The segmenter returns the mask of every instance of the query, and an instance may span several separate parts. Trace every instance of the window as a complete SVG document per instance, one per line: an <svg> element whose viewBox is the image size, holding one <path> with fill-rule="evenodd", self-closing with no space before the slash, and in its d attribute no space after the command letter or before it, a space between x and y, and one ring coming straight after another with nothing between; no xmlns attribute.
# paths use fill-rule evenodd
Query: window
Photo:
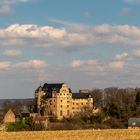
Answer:
<svg viewBox="0 0 140 140"><path fill-rule="evenodd" d="M75 104L74 102L73 105Z"/></svg>
<svg viewBox="0 0 140 140"><path fill-rule="evenodd" d="M83 103L80 104L83 105Z"/></svg>
<svg viewBox="0 0 140 140"><path fill-rule="evenodd" d="M60 112L60 116L63 116L63 113L61 109Z"/></svg>
<svg viewBox="0 0 140 140"><path fill-rule="evenodd" d="M64 106L61 105L60 107L62 108Z"/></svg>
<svg viewBox="0 0 140 140"><path fill-rule="evenodd" d="M60 101L63 102L63 100Z"/></svg>
<svg viewBox="0 0 140 140"><path fill-rule="evenodd" d="M79 105L77 102L76 105Z"/></svg>
<svg viewBox="0 0 140 140"><path fill-rule="evenodd" d="M73 106L72 109L75 109Z"/></svg>
<svg viewBox="0 0 140 140"><path fill-rule="evenodd" d="M67 109L69 106L70 105L67 105Z"/></svg>
<svg viewBox="0 0 140 140"><path fill-rule="evenodd" d="M71 114L70 113L68 109L67 111L67 115Z"/></svg>

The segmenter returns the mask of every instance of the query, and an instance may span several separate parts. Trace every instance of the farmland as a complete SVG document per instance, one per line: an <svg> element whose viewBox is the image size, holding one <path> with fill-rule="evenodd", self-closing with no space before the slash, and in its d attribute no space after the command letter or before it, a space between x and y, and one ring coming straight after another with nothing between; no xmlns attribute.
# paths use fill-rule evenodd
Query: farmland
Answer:
<svg viewBox="0 0 140 140"><path fill-rule="evenodd" d="M47 131L29 132L0 132L0 140L140 140L140 130L136 129L135 130L117 129L113 129L109 130L81 130L63 131Z"/></svg>

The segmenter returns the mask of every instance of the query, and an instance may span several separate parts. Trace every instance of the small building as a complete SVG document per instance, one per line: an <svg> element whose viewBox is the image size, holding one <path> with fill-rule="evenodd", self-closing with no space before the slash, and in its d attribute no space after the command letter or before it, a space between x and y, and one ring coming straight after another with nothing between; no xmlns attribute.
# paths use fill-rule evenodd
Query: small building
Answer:
<svg viewBox="0 0 140 140"><path fill-rule="evenodd" d="M140 118L129 118L128 123L128 128L140 128Z"/></svg>
<svg viewBox="0 0 140 140"><path fill-rule="evenodd" d="M27 117L31 116L30 115L30 113L27 107L25 106L24 105L21 111L21 116L22 118Z"/></svg>
<svg viewBox="0 0 140 140"><path fill-rule="evenodd" d="M15 120L15 115L11 109L5 114L5 115L3 120L4 124L11 123L11 122L15 122L16 118Z"/></svg>
<svg viewBox="0 0 140 140"><path fill-rule="evenodd" d="M34 118L35 123L38 124L43 124L46 130L48 127L48 121L49 123L48 118L49 117L45 116L36 115Z"/></svg>

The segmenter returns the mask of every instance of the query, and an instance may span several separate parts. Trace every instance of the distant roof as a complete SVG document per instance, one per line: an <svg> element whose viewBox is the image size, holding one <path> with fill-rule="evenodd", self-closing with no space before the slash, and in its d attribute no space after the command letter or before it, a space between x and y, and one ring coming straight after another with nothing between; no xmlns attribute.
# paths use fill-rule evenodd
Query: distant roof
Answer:
<svg viewBox="0 0 140 140"><path fill-rule="evenodd" d="M90 94L88 93L72 93L72 98L75 99L88 99L90 96Z"/></svg>
<svg viewBox="0 0 140 140"><path fill-rule="evenodd" d="M58 93L62 87L62 85L65 83L45 83L42 87L38 87L38 89L36 91L40 90L39 89L39 88L43 88L42 89L46 94L46 98L52 98L52 92L55 91ZM73 99L87 99L91 96L90 95L89 93L73 93L72 92L70 88L69 87L69 92L72 93L72 96Z"/></svg>
<svg viewBox="0 0 140 140"><path fill-rule="evenodd" d="M45 91L51 92L53 90L59 90L62 86L64 83L48 83L50 84L46 83L43 85L43 90L47 90Z"/></svg>
<svg viewBox="0 0 140 140"><path fill-rule="evenodd" d="M140 118L129 118L128 122L128 126L140 127Z"/></svg>
<svg viewBox="0 0 140 140"><path fill-rule="evenodd" d="M51 98L52 96L52 92L54 91L59 92L59 90L63 87L61 86L65 83L48 83L50 84L46 83L45 83L42 88L43 90L46 94L46 95L47 98Z"/></svg>
<svg viewBox="0 0 140 140"><path fill-rule="evenodd" d="M6 114L5 117L7 115L14 114L15 115L13 111L10 109L9 109Z"/></svg>

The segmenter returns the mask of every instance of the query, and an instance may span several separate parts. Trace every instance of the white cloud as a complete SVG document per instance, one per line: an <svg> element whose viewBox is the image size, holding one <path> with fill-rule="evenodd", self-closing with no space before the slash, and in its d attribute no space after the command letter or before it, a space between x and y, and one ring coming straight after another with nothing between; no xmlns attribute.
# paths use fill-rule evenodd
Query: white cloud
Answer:
<svg viewBox="0 0 140 140"><path fill-rule="evenodd" d="M128 56L128 53L124 53L120 54L116 54L115 56L115 59L120 60L122 60L128 58L129 54Z"/></svg>
<svg viewBox="0 0 140 140"><path fill-rule="evenodd" d="M8 70L11 66L11 62L7 61L0 61L0 70Z"/></svg>
<svg viewBox="0 0 140 140"><path fill-rule="evenodd" d="M65 34L65 29L61 28L62 29L58 29L51 27L47 26L39 27L37 25L27 24L21 25L17 24L13 24L15 25L12 25L5 29L3 33L7 34L9 37L15 37L15 38L19 36L19 38L27 38L25 37L34 38L40 38L46 40L47 38L51 40L51 39L55 38L53 39L59 39L63 38L63 37ZM11 32L11 36L10 34Z"/></svg>
<svg viewBox="0 0 140 140"><path fill-rule="evenodd" d="M21 62L13 65L14 68L18 68L29 69L43 69L47 67L48 65L45 61L39 60L28 60L30 61Z"/></svg>
<svg viewBox="0 0 140 140"><path fill-rule="evenodd" d="M85 71L87 73L92 73L92 75L94 71L94 74L101 73L99 74L103 73L102 74L105 72L106 73L112 71L116 71L124 68L125 64L126 64L125 61L117 60L118 61L104 62L99 62L96 60L74 60L68 65L71 67L75 69L76 68L81 71Z"/></svg>
<svg viewBox="0 0 140 140"><path fill-rule="evenodd" d="M79 25L81 26L76 25L72 26L68 26L61 28L57 28L49 26L39 26L32 24L25 24L21 25L17 24L14 24L4 29L0 29L0 46L12 46L10 45L17 46L21 46L42 47L49 47L53 46L66 49L71 47L82 46L80 47L84 46L86 47L90 45L95 46L93 45L100 44L118 44L130 46L139 46L140 44L140 28L139 26L119 25L113 25L105 24L96 26L92 26L84 25L86 26Z"/></svg>
<svg viewBox="0 0 140 140"><path fill-rule="evenodd" d="M5 50L2 54L5 56L12 57L16 56L20 56L22 54L20 50Z"/></svg>
<svg viewBox="0 0 140 140"><path fill-rule="evenodd" d="M0 61L0 70L5 70L3 69L7 70L11 70L10 71L12 70L22 69L26 70L24 69L29 70L38 70L39 71L47 68L48 66L48 65L45 61L41 60L39 60L33 59L35 60L31 60L15 63L14 63L7 61Z"/></svg>
<svg viewBox="0 0 140 140"><path fill-rule="evenodd" d="M71 62L71 66L74 67L81 67L79 66L83 65L83 61L79 60L74 60Z"/></svg>
<svg viewBox="0 0 140 140"><path fill-rule="evenodd" d="M73 60L70 65L70 66L75 67L79 67L89 65L96 65L97 64L97 60L84 60L86 61L80 60Z"/></svg>
<svg viewBox="0 0 140 140"><path fill-rule="evenodd" d="M108 64L109 68L116 69L122 69L124 67L125 63L124 61L113 61L115 62L111 62Z"/></svg>
<svg viewBox="0 0 140 140"><path fill-rule="evenodd" d="M133 56L136 57L140 57L140 50L134 50L133 52Z"/></svg>
<svg viewBox="0 0 140 140"><path fill-rule="evenodd" d="M0 7L0 14L8 14L12 12L13 11L11 7L8 5L4 5Z"/></svg>
<svg viewBox="0 0 140 140"><path fill-rule="evenodd" d="M0 15L8 14L13 12L14 11L12 7L13 4L22 3L28 2L31 0L0 0Z"/></svg>

